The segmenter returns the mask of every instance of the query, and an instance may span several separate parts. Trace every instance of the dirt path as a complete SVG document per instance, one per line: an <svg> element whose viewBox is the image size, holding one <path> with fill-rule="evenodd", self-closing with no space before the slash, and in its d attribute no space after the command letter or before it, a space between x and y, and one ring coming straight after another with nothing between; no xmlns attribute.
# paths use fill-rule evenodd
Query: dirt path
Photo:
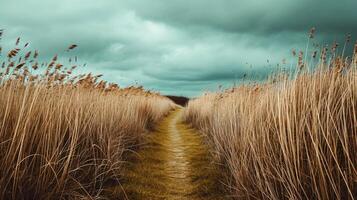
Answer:
<svg viewBox="0 0 357 200"><path fill-rule="evenodd" d="M122 187L116 187L115 195L120 199L188 199L192 200L197 199L223 199L224 193L219 189L221 186L220 179L214 164L209 154L206 146L202 141L201 136L187 125L181 122L182 110L179 109L169 114L146 139L146 144L135 154L133 153L132 157L127 164L123 173Z"/></svg>

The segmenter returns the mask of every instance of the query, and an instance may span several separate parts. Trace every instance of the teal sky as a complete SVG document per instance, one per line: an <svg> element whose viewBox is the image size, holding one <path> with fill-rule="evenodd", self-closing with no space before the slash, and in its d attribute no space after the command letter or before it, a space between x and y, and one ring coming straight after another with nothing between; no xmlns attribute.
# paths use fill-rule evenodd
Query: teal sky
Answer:
<svg viewBox="0 0 357 200"><path fill-rule="evenodd" d="M307 31L314 26L318 29L316 41L330 43L335 40L344 40L345 34L351 33L355 41L357 34L357 0L264 0L194 0L190 1L174 0L101 0L64 0L60 1L44 0L0 0L0 29L6 29L2 44L10 49L17 37L30 42L31 48L38 49L43 59L48 59L57 53L64 58L72 56L62 52L68 45L74 43L80 46L72 53L78 55L80 63L88 63L85 68L80 68L81 72L91 72L104 74L103 78L123 86L132 85L136 83L165 94L195 96L207 90L216 90L220 84L226 86L242 82L245 73L250 81L263 80L285 57L288 65L295 63L290 54L292 48L304 50L307 42Z"/></svg>

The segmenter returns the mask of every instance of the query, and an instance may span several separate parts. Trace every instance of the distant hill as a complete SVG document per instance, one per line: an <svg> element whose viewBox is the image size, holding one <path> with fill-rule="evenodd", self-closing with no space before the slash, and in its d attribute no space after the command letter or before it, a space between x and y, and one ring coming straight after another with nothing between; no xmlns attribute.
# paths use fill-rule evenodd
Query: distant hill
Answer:
<svg viewBox="0 0 357 200"><path fill-rule="evenodd" d="M177 104L183 106L185 106L189 100L189 98L181 96L174 96L169 95L165 96L167 97L173 101Z"/></svg>

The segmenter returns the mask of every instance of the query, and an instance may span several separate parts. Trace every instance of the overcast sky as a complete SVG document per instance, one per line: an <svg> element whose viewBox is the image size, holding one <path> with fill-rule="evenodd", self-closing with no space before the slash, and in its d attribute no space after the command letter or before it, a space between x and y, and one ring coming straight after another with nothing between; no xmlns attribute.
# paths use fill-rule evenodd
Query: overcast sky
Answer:
<svg viewBox="0 0 357 200"><path fill-rule="evenodd" d="M352 33L354 40L357 35L357 0L206 0L94 0L0 0L0 28L6 29L2 45L10 48L18 36L31 43L31 47L39 50L43 59L52 57L57 52L64 57L72 56L61 52L72 42L80 46L72 53L78 55L80 62L88 65L80 71L104 74L104 79L126 86L137 83L149 89L157 90L165 94L195 96L207 90L216 90L220 84L226 86L242 82L244 74L248 74L245 79L262 80L286 57L288 66L294 63L291 57L291 48L304 49L307 42L307 33L311 27L315 26L317 30L317 41L329 43L335 40L343 40L345 34Z"/></svg>

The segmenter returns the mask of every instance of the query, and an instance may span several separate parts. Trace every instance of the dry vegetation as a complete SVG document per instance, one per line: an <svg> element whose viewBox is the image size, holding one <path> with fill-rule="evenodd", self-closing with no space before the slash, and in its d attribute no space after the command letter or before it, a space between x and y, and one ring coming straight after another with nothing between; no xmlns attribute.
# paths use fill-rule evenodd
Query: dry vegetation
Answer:
<svg viewBox="0 0 357 200"><path fill-rule="evenodd" d="M0 51L2 63L0 71L0 199L52 199L99 198L104 196L103 189L108 184L119 184L123 159L123 152L140 141L147 128L166 114L174 105L170 100L157 94L145 91L141 88L129 88L121 89L115 84L110 84L98 80L100 76L86 74L75 76L70 75L77 66L66 67L62 65L55 55L50 62L39 64L37 51L31 52L27 50L28 43L22 45L19 38L16 42L16 47L6 53ZM71 45L66 51L72 51L77 45ZM68 62L75 62L75 57Z"/></svg>
<svg viewBox="0 0 357 200"><path fill-rule="evenodd" d="M312 58L304 58L302 51L298 55L298 74L291 79L284 75L275 76L270 82L258 85L247 85L234 88L218 93L208 93L197 99L190 101L185 112L186 121L190 122L207 136L207 140L212 146L217 156L227 167L225 171L231 176L230 188L236 199L353 199L357 197L357 73L357 44L355 44L353 56L349 58L337 55L337 42L330 49L323 47L320 52L313 51ZM311 60L318 59L315 70L309 72L307 59ZM350 36L348 36L347 45L350 41Z"/></svg>

